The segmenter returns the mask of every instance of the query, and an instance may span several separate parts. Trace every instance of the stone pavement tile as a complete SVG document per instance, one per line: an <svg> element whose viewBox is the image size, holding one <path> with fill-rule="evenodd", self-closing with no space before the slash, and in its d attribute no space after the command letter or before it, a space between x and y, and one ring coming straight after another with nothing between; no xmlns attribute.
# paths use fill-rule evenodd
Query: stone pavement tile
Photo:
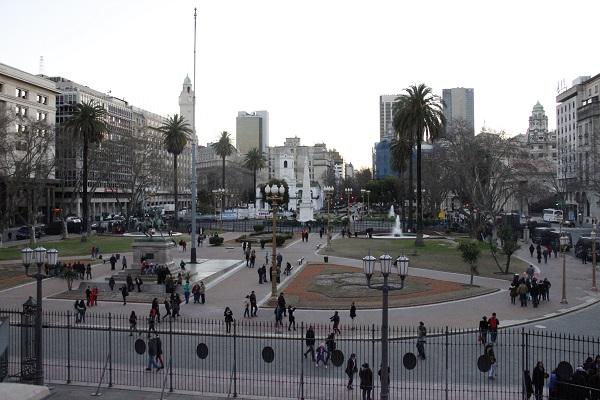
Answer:
<svg viewBox="0 0 600 400"><path fill-rule="evenodd" d="M101 399L112 400L159 400L161 393L157 390L139 390L116 388L108 388L103 385L100 389ZM92 393L95 393L97 386L61 385L51 385L51 394L45 399L50 400L80 400L86 398L90 398ZM220 400L227 397L226 395L218 397L198 394L170 393L166 390L163 399L170 400ZM244 398L238 397L236 399L244 400Z"/></svg>

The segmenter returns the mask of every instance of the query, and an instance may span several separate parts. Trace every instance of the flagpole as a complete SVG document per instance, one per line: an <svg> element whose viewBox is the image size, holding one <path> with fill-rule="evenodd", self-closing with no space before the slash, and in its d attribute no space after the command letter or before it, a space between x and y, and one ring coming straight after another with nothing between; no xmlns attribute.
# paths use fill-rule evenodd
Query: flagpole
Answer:
<svg viewBox="0 0 600 400"><path fill-rule="evenodd" d="M196 97L195 93L196 87L196 28L197 12L195 7L194 10L194 46L193 77L193 99L192 122L193 137L192 138L192 171L191 194L191 248L190 263L197 263L196 250L196 218L197 186L196 158L197 140L195 120L196 106Z"/></svg>

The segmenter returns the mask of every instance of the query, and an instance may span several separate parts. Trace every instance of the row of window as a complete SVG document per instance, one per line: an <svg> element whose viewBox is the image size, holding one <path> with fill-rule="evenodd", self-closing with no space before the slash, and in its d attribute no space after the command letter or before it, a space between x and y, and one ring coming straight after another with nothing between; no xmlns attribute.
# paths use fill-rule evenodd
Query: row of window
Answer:
<svg viewBox="0 0 600 400"><path fill-rule="evenodd" d="M19 117L27 117L28 115L28 111L29 111L27 107L20 105L16 105L15 108L15 115ZM39 111L36 114L36 120L39 121L46 121L48 118L48 113Z"/></svg>

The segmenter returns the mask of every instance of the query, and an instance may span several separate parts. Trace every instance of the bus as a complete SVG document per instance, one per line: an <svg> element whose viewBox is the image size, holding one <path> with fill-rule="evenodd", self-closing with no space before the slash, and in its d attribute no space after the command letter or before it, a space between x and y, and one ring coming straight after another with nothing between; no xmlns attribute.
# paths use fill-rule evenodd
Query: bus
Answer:
<svg viewBox="0 0 600 400"><path fill-rule="evenodd" d="M561 210L553 209L544 209L543 212L543 221L550 222L562 222L563 220L563 213Z"/></svg>

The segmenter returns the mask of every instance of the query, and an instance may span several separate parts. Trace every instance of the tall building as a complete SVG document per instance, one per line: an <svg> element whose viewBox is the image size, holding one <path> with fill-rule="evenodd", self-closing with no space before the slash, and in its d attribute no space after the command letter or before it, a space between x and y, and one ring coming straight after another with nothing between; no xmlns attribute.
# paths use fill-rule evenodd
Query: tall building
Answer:
<svg viewBox="0 0 600 400"><path fill-rule="evenodd" d="M448 125L452 125L453 120L463 120L470 126L474 135L475 120L474 122L474 88L452 88L450 89L443 89L442 96L444 104L444 115L446 118Z"/></svg>
<svg viewBox="0 0 600 400"><path fill-rule="evenodd" d="M107 121L109 129L100 144L92 146L89 158L88 191L92 193L90 204L90 217L98 217L125 212L128 206L134 174L134 152L139 145L148 141L153 142L159 152L155 162L161 165L163 169L154 173L161 174L143 196L147 205L159 205L174 204L172 177L169 173L173 170L173 157L162 149L162 135L155 130L167 119L156 114L134 107L124 100L96 90L62 77L50 77L60 92L56 99L56 122L57 126L56 153L56 175L61 181L61 205L66 212L81 215L81 185L82 163L81 146L73 140L73 136L62 128L63 123L72 115L73 104L92 101L104 107L107 112ZM188 143L182 154L178 156L178 181L180 209L189 207L191 171L191 143Z"/></svg>
<svg viewBox="0 0 600 400"><path fill-rule="evenodd" d="M241 155L247 154L251 149L256 148L260 150L263 154L267 154L267 149L269 145L269 120L267 111L257 111L250 113L240 111L236 119L236 148Z"/></svg>
<svg viewBox="0 0 600 400"><path fill-rule="evenodd" d="M529 118L529 125L526 136L529 156L531 159L547 161L553 174L556 170L557 154L557 140L556 131L548 131L548 118L545 113L543 106L538 101L533 108L531 116Z"/></svg>
<svg viewBox="0 0 600 400"><path fill-rule="evenodd" d="M54 194L57 184L55 179L54 158L55 149L54 136L54 125L56 109L55 98L58 93L55 84L41 77L33 75L13 67L0 63L0 129L2 140L0 147L0 210L4 224L22 223L23 221L34 222L28 217L35 218L34 213L42 216L37 222L50 223L51 208L55 206Z"/></svg>
<svg viewBox="0 0 600 400"><path fill-rule="evenodd" d="M598 203L598 191L597 184L600 180L600 73L593 77L585 76L579 77L573 81L572 86L560 92L556 98L557 105L556 110L558 146L558 180L566 199L567 217L582 222L589 222L600 215L600 207Z"/></svg>
<svg viewBox="0 0 600 400"><path fill-rule="evenodd" d="M384 139L379 142L375 144L373 154L373 173L374 179L382 179L386 177L396 175L396 171L392 168L391 149L391 144L390 140Z"/></svg>
<svg viewBox="0 0 600 400"><path fill-rule="evenodd" d="M393 119L393 105L396 98L400 95L381 95L379 98L380 126L380 139L389 138L394 138Z"/></svg>

